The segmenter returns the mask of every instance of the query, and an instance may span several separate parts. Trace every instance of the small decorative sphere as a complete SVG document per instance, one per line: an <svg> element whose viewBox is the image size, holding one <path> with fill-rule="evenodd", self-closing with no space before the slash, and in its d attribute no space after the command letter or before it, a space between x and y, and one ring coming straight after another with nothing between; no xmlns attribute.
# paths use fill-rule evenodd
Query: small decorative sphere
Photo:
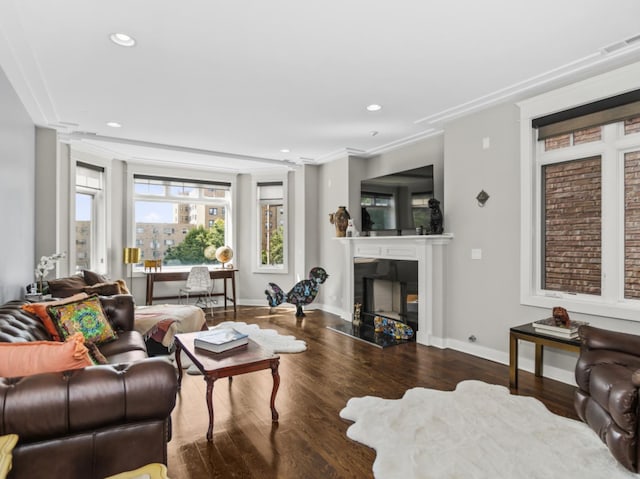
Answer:
<svg viewBox="0 0 640 479"><path fill-rule="evenodd" d="M215 256L218 261L223 264L229 262L233 257L233 250L228 246L222 246L216 249Z"/></svg>

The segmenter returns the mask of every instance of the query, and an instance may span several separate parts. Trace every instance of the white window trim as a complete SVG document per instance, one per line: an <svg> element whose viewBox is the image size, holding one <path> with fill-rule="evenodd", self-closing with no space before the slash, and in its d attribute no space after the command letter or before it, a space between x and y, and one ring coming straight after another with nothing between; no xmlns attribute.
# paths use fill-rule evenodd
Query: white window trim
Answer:
<svg viewBox="0 0 640 479"><path fill-rule="evenodd" d="M266 175L252 176L252 198L254 207L253 234L254 240L252 273L289 274L289 247L290 240L289 227L290 223L289 218L288 181L288 173L280 175ZM284 234L283 263L281 266L265 265L261 265L261 240L260 233L261 229L260 225L261 219L260 214L259 201L257 195L257 183L268 182L273 181L282 182L283 193L284 219Z"/></svg>
<svg viewBox="0 0 640 479"><path fill-rule="evenodd" d="M520 270L520 304L550 309L555 306L562 306L570 311L587 314L639 321L640 301L626 300L610 295L599 297L540 291L540 280L539 265L540 238L538 232L540 221L540 203L538 195L540 184L535 152L537 143L531 121L535 118L640 88L640 62L538 96L519 103L520 112L521 170L521 247ZM624 260L624 251L620 245L610 246L605 250L603 245L603 293L605 281L620 282L619 269ZM602 216L609 222L603 225L603 231L615 229L621 235L624 228L623 210L617 217L611 214ZM617 184L617 191L602 191L603 209L611 210L614 206L609 198L621 199L624 192L623 185ZM583 152L596 151L601 142L594 145L585 144ZM611 169L620 168L623 160L622 155ZM603 175L616 173L603 170ZM615 291L620 291L620 284L616 285ZM625 140L617 142L622 146ZM612 257L618 261L608 261Z"/></svg>

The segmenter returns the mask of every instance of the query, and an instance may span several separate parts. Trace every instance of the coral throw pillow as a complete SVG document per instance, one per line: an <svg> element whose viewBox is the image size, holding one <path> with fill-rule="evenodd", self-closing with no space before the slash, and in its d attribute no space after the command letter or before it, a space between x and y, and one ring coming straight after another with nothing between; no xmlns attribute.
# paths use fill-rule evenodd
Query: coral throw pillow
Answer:
<svg viewBox="0 0 640 479"><path fill-rule="evenodd" d="M21 306L22 309L37 316L43 323L46 329L55 341L61 341L61 338L57 328L47 312L47 307L60 305L90 297L87 293L79 293L70 297L55 301L34 303L26 303Z"/></svg>
<svg viewBox="0 0 640 479"><path fill-rule="evenodd" d="M83 368L93 364L84 341L82 334L78 333L69 337L66 342L46 341L41 341L14 343L0 343L0 377L20 377L43 373L59 372L69 370Z"/></svg>
<svg viewBox="0 0 640 479"><path fill-rule="evenodd" d="M117 339L117 335L111 326L103 310L98 296L91 296L91 297L62 305L54 306L49 306L47 310L50 316L56 325L62 337L66 338L78 332L82 333L86 341L91 343L100 344Z"/></svg>

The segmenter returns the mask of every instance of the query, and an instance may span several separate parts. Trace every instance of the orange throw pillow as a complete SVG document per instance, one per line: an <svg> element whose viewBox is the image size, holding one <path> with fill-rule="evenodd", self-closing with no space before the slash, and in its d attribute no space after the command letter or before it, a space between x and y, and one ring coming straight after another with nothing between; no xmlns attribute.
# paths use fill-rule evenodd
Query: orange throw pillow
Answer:
<svg viewBox="0 0 640 479"><path fill-rule="evenodd" d="M87 293L82 292L69 297L54 301L35 303L26 303L22 305L22 309L37 316L43 323L46 329L55 341L62 341L59 333L53 321L49 315L46 308L49 306L61 305L78 300L89 298Z"/></svg>
<svg viewBox="0 0 640 479"><path fill-rule="evenodd" d="M59 372L69 370L82 368L93 365L87 348L84 344L84 336L80 333L76 333L68 338L67 342L41 341L13 343L0 343L0 377L20 377L43 373Z"/></svg>

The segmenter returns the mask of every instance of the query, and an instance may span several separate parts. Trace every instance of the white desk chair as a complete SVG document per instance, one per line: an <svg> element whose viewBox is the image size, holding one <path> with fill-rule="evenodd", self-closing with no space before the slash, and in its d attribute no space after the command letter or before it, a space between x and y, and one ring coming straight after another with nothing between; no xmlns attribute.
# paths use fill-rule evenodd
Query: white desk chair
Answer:
<svg viewBox="0 0 640 479"><path fill-rule="evenodd" d="M213 285L213 281L210 276L209 270L207 266L193 266L189 274L185 286L179 289L179 303L182 304L182 296L186 298L187 305L189 301L189 296L195 294L199 295L195 305L199 306L204 297L205 307L210 307L210 313L213 314L213 304L211 298L211 290Z"/></svg>

